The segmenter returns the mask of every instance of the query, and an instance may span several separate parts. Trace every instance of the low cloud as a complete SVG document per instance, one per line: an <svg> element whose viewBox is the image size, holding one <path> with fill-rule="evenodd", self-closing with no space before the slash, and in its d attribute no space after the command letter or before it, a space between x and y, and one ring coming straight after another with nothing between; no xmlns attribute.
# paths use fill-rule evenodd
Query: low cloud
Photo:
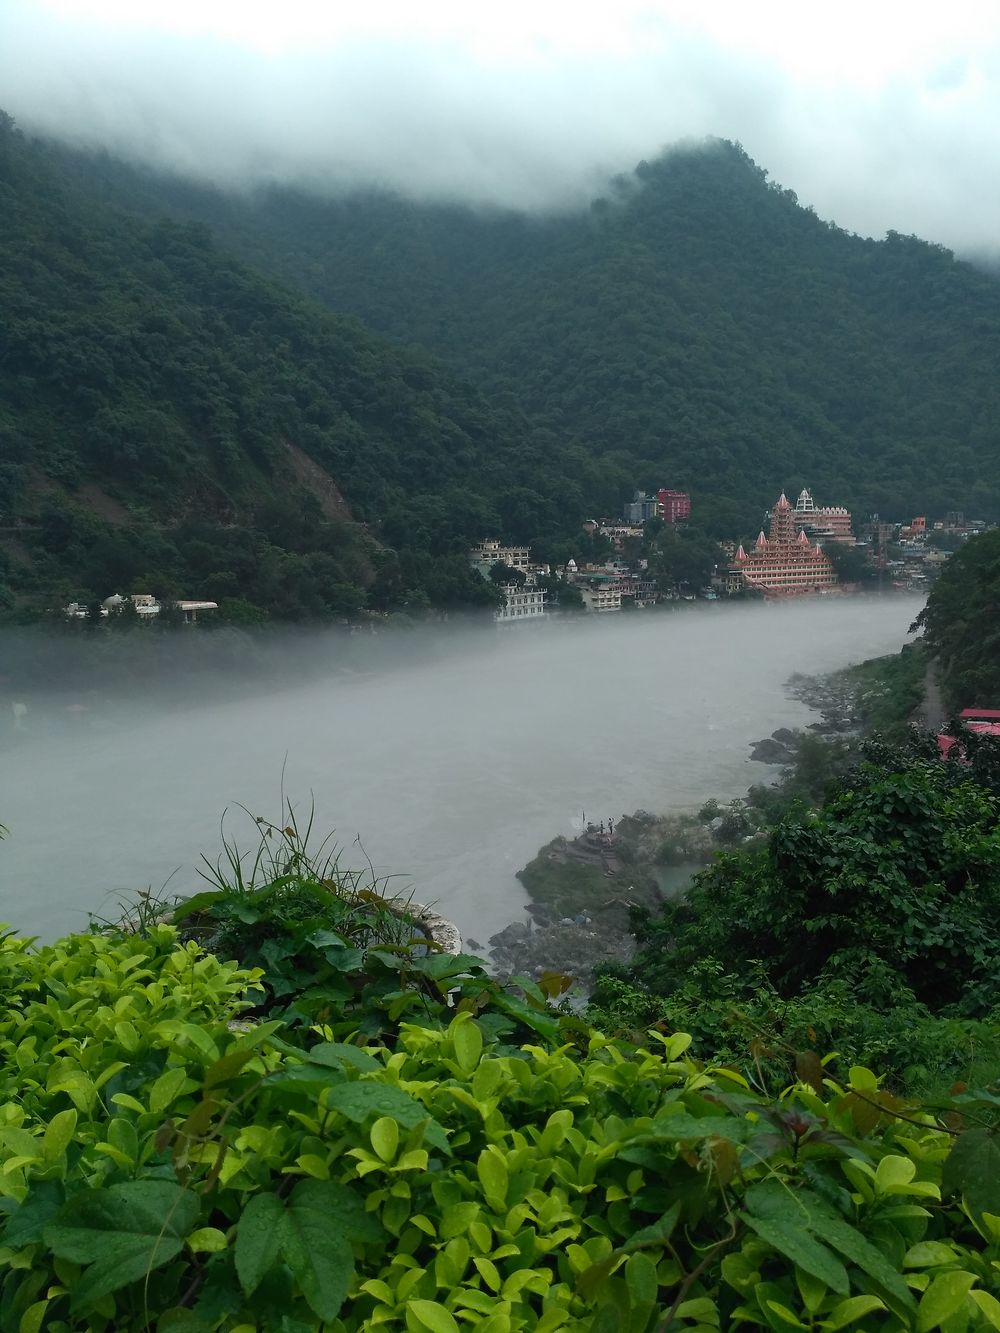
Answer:
<svg viewBox="0 0 1000 1333"><path fill-rule="evenodd" d="M396 38L350 33L331 46L275 52L205 36L164 35L140 28L85 25L14 0L0 15L0 103L25 128L235 188L285 181L328 192L379 184L415 197L544 210L578 206L600 189L605 178L681 139L716 135L739 140L756 160L823 217L863 234L913 232L968 253L996 254L995 218L1000 214L1000 45L871 80L811 79L764 51L739 50L681 23L648 24L641 45L601 52L585 45L536 50L527 59L510 50L494 55L457 44L444 36Z"/></svg>

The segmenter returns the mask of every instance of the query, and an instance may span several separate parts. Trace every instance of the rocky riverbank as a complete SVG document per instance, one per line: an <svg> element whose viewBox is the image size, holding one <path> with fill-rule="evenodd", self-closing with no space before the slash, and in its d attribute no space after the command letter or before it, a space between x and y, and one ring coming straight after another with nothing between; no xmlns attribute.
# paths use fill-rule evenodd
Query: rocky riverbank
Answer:
<svg viewBox="0 0 1000 1333"><path fill-rule="evenodd" d="M606 961L629 961L635 945L629 927L633 909L655 910L666 895L664 884L670 879L670 896L683 891L689 878L721 851L750 846L766 838L769 827L791 799L816 801L829 778L852 762L858 735L907 726L921 704L926 665L920 648L907 647L901 654L871 660L822 677L793 676L787 683L788 692L814 710L818 718L802 731L782 727L752 745L750 758L777 771L766 781L749 789L746 796L729 802L708 801L697 813L653 814L644 810L593 827L575 838L553 838L518 875L531 900L526 921L513 923L488 939L489 953L498 976L538 976L552 969L574 977L583 994L589 989L595 967ZM469 947L485 953L483 945L469 940Z"/></svg>

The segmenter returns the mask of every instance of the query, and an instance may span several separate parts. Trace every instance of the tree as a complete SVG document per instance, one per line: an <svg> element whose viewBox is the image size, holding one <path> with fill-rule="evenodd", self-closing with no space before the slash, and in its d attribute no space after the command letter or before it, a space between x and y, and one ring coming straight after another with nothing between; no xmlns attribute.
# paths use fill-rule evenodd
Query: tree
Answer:
<svg viewBox="0 0 1000 1333"><path fill-rule="evenodd" d="M955 706L974 705L1000 707L1000 528L972 538L948 560L931 590L925 607L915 622L915 627L923 629L927 645L934 658L947 696Z"/></svg>
<svg viewBox="0 0 1000 1333"><path fill-rule="evenodd" d="M992 924L1000 910L1000 799L969 778L959 766L919 759L902 761L890 751L881 765L869 762L840 781L827 803L816 813L800 807L780 821L765 848L726 856L699 876L687 898L640 922L635 974L653 991L664 995L683 986L691 969L709 964L752 990L762 971L777 994L791 1000L831 981L846 982L869 1004L891 1007L907 997L935 1011L976 1018L990 1012L1000 980L1000 943Z"/></svg>
<svg viewBox="0 0 1000 1333"><path fill-rule="evenodd" d="M508 565L498 560L491 567L489 573L490 581L499 587L510 586L523 587L526 581L526 576L524 572Z"/></svg>
<svg viewBox="0 0 1000 1333"><path fill-rule="evenodd" d="M831 562L841 583L863 583L877 580L878 572L869 555L868 547L852 546L842 543L832 541L823 544L823 552Z"/></svg>

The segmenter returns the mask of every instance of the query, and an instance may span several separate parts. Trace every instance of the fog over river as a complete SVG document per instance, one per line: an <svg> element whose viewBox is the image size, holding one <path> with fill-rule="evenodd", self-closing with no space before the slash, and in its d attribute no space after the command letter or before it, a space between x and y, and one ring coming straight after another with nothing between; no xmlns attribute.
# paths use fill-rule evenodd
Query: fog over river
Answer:
<svg viewBox="0 0 1000 1333"><path fill-rule="evenodd" d="M741 794L770 771L748 760L748 745L778 727L807 725L815 716L782 688L792 672L816 673L900 649L921 603L910 597L828 599L785 604L699 605L679 610L457 636L446 653L416 654L411 662L351 674L339 671L299 686L189 709L124 702L113 727L55 729L35 740L28 725L0 760L0 818L11 834L0 846L0 919L43 937L86 927L88 911L114 915L118 893L150 885L186 895L202 886L196 872L201 852L215 858L220 849L219 819L225 807L241 803L257 814L279 819L282 765L286 794L303 810L315 796L317 829L335 830L347 864L361 865L357 834L379 873L396 874L395 886L453 916L464 933L480 941L522 914L526 898L514 874L555 834L578 832L583 811L595 821L643 807L659 812ZM245 848L253 845L253 825L240 811L231 811L226 827Z"/></svg>

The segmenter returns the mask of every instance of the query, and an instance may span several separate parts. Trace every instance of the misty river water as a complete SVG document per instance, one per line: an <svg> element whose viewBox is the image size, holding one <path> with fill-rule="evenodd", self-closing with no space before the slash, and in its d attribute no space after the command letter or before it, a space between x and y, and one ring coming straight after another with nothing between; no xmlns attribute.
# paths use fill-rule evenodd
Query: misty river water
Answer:
<svg viewBox="0 0 1000 1333"><path fill-rule="evenodd" d="M2 762L0 817L10 835L0 846L0 919L43 937L86 927L89 911L115 916L118 894L170 881L170 891L186 895L203 886L196 873L201 853L215 858L221 847L219 821L225 807L241 803L257 814L280 817L280 787L303 810L315 798L317 829L335 830L345 865L362 864L357 835L378 873L397 875L392 885L454 918L464 933L484 943L491 933L522 916L526 898L514 874L554 835L578 831L583 813L596 820L634 811L698 807L707 797L731 798L770 776L768 768L748 761L748 745L778 727L807 725L815 716L782 688L792 672L816 673L900 649L921 603L904 597L824 599L772 605L697 605L672 614L644 613L566 624L516 626L452 643L449 653L367 673L337 673L300 686L207 706L159 711L147 702L113 729L24 739ZM246 848L255 841L249 817L231 809L225 827Z"/></svg>

